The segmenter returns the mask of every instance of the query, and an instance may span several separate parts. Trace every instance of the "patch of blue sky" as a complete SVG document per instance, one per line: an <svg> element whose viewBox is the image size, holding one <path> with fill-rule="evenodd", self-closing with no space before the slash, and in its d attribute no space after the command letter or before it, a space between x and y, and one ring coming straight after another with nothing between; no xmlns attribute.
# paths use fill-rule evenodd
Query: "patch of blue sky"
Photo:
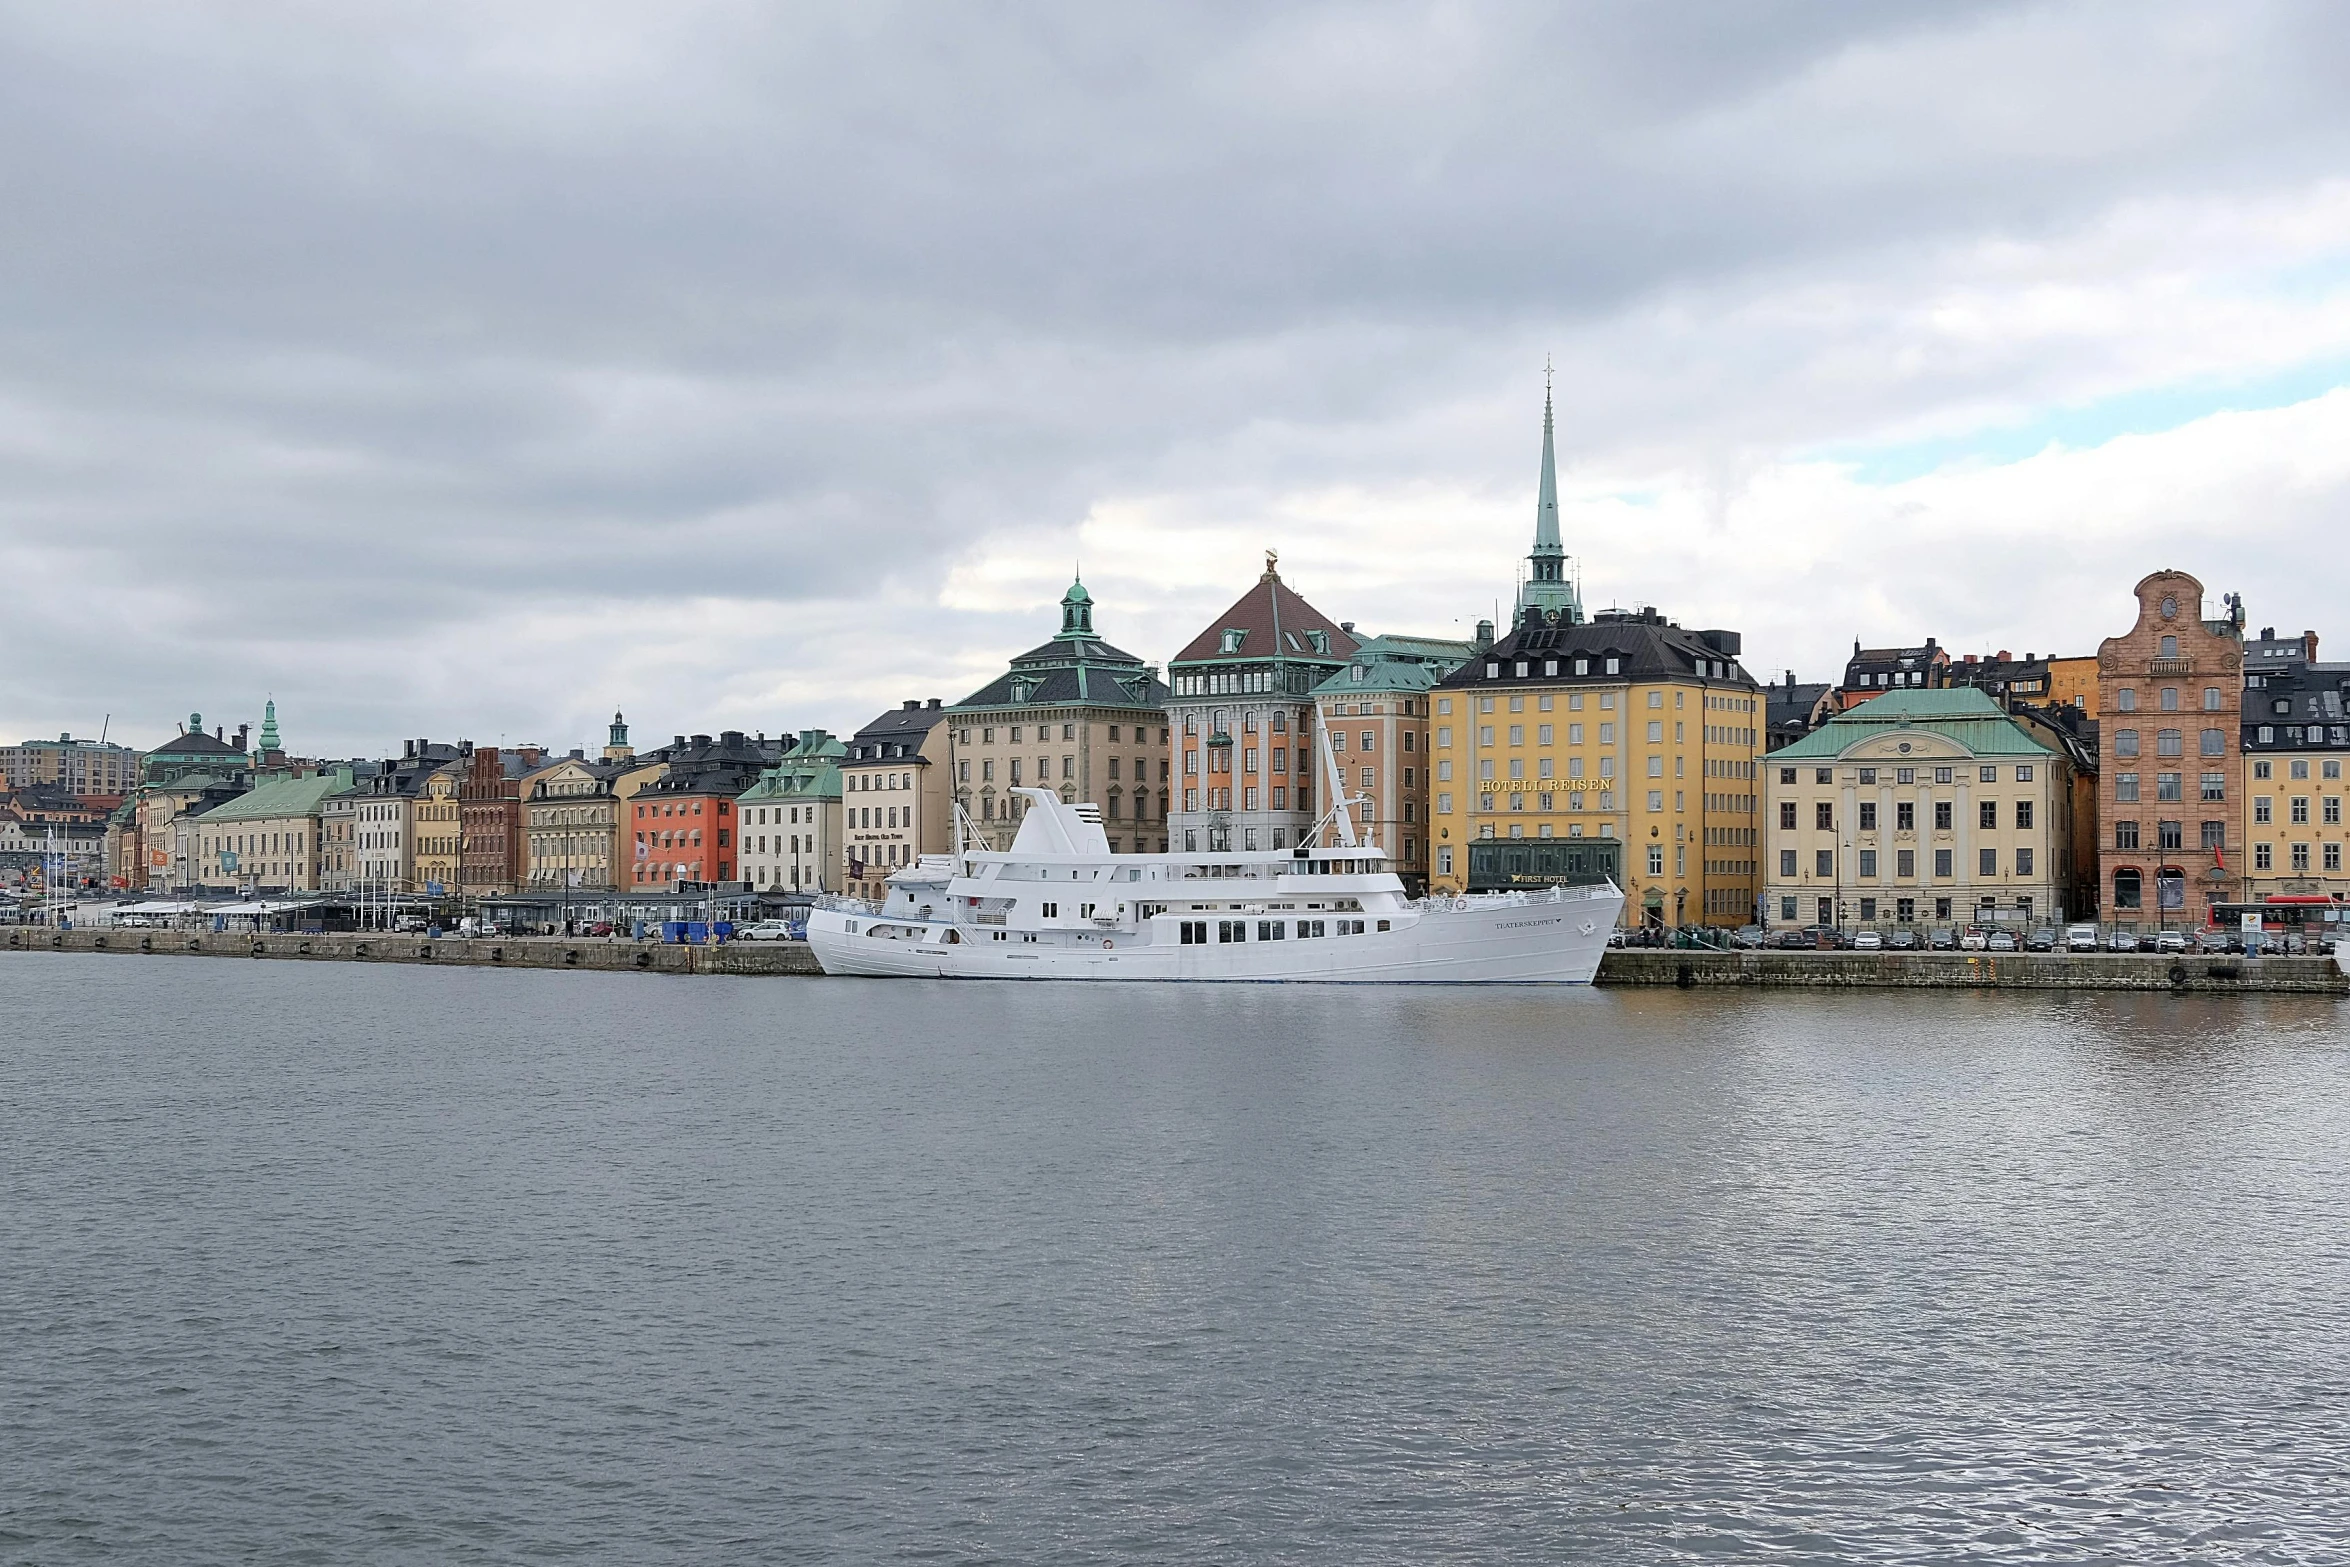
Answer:
<svg viewBox="0 0 2350 1567"><path fill-rule="evenodd" d="M2043 410L2023 422L1876 446L1842 446L1801 453L1799 460L1826 462L1847 468L1856 481L1875 486L1893 485L1951 467L1993 467L2021 461L2055 446L2074 450L2089 449L2125 435L2162 433L2218 413L2252 411L2293 406L2350 385L2350 359L2310 363L2249 380L2202 380L2138 389L2081 404Z"/></svg>

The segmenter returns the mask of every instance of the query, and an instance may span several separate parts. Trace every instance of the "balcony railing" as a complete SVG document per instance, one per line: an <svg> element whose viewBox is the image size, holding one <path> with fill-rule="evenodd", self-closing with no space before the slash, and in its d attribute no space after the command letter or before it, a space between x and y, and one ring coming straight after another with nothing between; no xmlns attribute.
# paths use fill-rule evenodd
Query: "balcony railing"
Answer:
<svg viewBox="0 0 2350 1567"><path fill-rule="evenodd" d="M2149 672L2151 676L2184 676L2193 674L2193 660L2184 658L2164 659L2159 658L2150 661Z"/></svg>

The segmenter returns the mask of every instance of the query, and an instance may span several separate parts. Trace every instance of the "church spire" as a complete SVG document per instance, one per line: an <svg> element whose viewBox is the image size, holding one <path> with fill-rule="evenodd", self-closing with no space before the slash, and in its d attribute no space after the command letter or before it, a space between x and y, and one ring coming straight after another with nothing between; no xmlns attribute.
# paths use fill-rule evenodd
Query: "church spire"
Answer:
<svg viewBox="0 0 2350 1567"><path fill-rule="evenodd" d="M273 697L265 702L265 714L260 733L259 750L264 756L282 750L274 701Z"/></svg>
<svg viewBox="0 0 2350 1567"><path fill-rule="evenodd" d="M1547 362L1542 446L1534 543L1528 558L1528 573L1519 593L1520 617L1528 610L1539 610L1546 618L1554 614L1564 624L1579 624L1584 618L1577 586L1567 573L1558 512L1551 366Z"/></svg>

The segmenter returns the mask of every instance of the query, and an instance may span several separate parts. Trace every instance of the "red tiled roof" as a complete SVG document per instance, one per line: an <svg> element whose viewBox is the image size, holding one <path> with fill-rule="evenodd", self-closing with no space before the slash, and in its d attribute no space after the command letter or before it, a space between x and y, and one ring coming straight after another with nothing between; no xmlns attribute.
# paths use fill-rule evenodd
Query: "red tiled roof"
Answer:
<svg viewBox="0 0 2350 1567"><path fill-rule="evenodd" d="M1322 657L1341 659L1353 656L1360 643L1283 583L1275 573L1268 572L1176 656L1174 663L1221 658ZM1329 654L1318 655L1302 633L1320 629L1328 634ZM1237 651L1231 654L1222 653L1222 633L1229 628L1246 632Z"/></svg>

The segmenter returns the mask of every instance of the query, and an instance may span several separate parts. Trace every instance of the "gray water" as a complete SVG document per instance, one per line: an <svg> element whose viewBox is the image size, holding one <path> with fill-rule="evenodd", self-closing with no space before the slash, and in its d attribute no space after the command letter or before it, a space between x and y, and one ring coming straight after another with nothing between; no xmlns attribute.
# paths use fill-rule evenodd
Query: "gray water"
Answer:
<svg viewBox="0 0 2350 1567"><path fill-rule="evenodd" d="M1386 991L731 980L19 954L0 971L0 1561L730 1561L2342 1561L2350 1550L2350 1008L2325 999Z"/></svg>

